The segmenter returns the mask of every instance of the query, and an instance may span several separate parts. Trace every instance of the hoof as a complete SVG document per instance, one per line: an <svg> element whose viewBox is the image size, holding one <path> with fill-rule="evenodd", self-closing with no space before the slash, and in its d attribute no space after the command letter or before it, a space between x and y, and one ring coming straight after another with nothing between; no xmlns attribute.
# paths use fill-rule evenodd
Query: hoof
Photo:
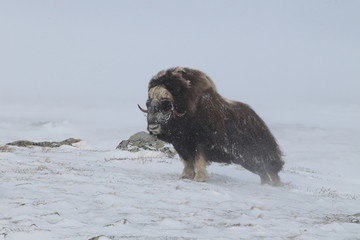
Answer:
<svg viewBox="0 0 360 240"><path fill-rule="evenodd" d="M208 180L208 176L205 174L201 174L197 173L194 179L195 181L200 182L206 182Z"/></svg>
<svg viewBox="0 0 360 240"><path fill-rule="evenodd" d="M189 172L191 173L183 173L180 178L181 179L188 179L193 180L195 177L195 173L193 172L194 173Z"/></svg>

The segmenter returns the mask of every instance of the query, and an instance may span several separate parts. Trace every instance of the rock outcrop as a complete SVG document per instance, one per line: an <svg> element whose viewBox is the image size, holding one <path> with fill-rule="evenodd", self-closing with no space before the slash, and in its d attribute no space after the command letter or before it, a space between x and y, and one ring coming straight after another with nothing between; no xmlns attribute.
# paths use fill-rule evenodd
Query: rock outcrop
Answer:
<svg viewBox="0 0 360 240"><path fill-rule="evenodd" d="M116 149L125 150L132 152L138 152L141 150L159 151L165 153L170 157L174 157L176 154L176 152L173 147L169 144L156 138L156 137L145 132L138 132L130 137L128 140L124 140L120 142L120 143L116 148Z"/></svg>

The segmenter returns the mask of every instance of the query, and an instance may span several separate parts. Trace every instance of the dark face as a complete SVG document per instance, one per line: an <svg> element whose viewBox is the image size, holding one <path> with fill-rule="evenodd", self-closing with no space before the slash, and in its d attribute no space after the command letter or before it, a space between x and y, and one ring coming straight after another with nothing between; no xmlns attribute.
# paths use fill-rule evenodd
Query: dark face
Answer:
<svg viewBox="0 0 360 240"><path fill-rule="evenodd" d="M147 116L148 127L147 128L150 133L156 135L163 134L168 129L169 125L173 119L174 117L174 112L173 103L170 101L165 99L161 100L155 99L149 99L147 102L148 113Z"/></svg>

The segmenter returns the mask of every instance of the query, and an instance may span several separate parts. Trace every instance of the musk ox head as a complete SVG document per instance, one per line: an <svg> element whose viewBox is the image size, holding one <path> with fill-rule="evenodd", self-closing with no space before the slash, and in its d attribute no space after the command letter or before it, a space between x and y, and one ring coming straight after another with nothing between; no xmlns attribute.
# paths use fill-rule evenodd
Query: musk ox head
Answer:
<svg viewBox="0 0 360 240"><path fill-rule="evenodd" d="M198 98L203 96L203 90L209 88L216 89L214 84L210 78L200 71L187 68L178 67L159 72L150 80L148 88L148 99L146 105L148 109L144 109L139 106L140 110L147 114L148 130L151 134L157 135L162 134L169 134L175 131L177 125L195 113L198 100Z"/></svg>
<svg viewBox="0 0 360 240"><path fill-rule="evenodd" d="M168 128L174 118L178 118L184 116L186 112L182 113L177 112L174 107L174 99L171 93L165 88L161 86L155 86L149 90L148 95L148 99L146 104L147 110L143 109L138 105L139 108L142 112L147 113L148 130L151 134L158 135L163 131Z"/></svg>

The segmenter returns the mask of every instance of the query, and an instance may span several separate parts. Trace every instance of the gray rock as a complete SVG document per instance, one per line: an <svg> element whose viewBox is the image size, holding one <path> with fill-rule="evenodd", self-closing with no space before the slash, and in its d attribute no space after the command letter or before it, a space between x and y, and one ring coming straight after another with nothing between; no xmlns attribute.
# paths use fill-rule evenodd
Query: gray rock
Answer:
<svg viewBox="0 0 360 240"><path fill-rule="evenodd" d="M351 223L360 224L360 213L355 214L351 215L345 214L332 214L325 217L325 222L328 223L338 222L345 223Z"/></svg>
<svg viewBox="0 0 360 240"><path fill-rule="evenodd" d="M132 152L137 152L141 150L159 151L167 154L167 156L173 158L176 154L176 152L171 145L165 142L158 139L154 136L142 131L135 134L131 136L128 140L124 140L120 142L120 143L116 148L116 149L125 150Z"/></svg>
<svg viewBox="0 0 360 240"><path fill-rule="evenodd" d="M52 148L59 147L63 145L68 145L72 146L72 144L82 141L79 139L70 138L60 142L35 142L24 140L17 141L9 143L6 144L8 145L22 147L29 147L33 146L44 147L48 147Z"/></svg>

